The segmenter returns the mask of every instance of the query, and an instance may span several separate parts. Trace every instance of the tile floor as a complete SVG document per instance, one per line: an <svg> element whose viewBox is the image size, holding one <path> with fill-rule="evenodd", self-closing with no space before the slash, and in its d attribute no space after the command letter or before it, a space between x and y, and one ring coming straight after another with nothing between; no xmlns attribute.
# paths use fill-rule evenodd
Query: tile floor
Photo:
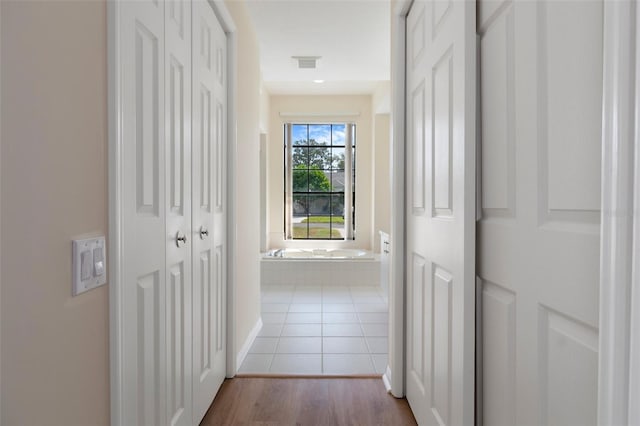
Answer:
<svg viewBox="0 0 640 426"><path fill-rule="evenodd" d="M381 374L385 371L388 359L388 301L380 288L367 286L339 287L327 285L319 287L315 286L271 285L262 288L262 314L263 326L239 370L240 373L251 374L338 375Z"/></svg>

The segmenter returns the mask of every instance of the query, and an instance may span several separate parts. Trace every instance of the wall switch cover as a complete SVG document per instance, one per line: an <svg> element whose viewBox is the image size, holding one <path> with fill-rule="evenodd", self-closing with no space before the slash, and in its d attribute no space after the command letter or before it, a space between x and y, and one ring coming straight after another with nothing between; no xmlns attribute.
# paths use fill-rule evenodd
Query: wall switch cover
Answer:
<svg viewBox="0 0 640 426"><path fill-rule="evenodd" d="M102 285L106 283L106 263L105 236L82 239L74 239L72 242L72 259L73 277L72 294L75 296L82 293Z"/></svg>

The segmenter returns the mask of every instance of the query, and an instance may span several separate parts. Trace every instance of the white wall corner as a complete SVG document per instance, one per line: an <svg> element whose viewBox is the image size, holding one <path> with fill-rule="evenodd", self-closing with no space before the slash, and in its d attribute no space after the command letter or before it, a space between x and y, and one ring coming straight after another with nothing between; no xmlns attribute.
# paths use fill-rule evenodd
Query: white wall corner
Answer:
<svg viewBox="0 0 640 426"><path fill-rule="evenodd" d="M391 133L390 150L391 172L391 219L390 240L391 246L389 295L390 327L393 331L389 338L389 363L391 371L401 372L405 371L404 361L405 357L404 320L405 311L404 260L405 235L404 224L405 205L404 194L405 190L404 177L405 150L404 141L405 107L405 40L406 18L411 4L411 0L398 0L394 9L394 27L392 35L391 69L391 110L390 125ZM390 377L392 394L396 397L402 397L405 393L405 377L403 372Z"/></svg>
<svg viewBox="0 0 640 426"><path fill-rule="evenodd" d="M227 273L226 348L226 377L234 377L239 365L235 364L236 358L236 245L237 238L236 225L236 201L237 137L237 59L238 55L237 28L224 0L209 0L211 5L227 36L227 50L228 54L227 67L227 111L227 183L226 202L228 207L227 216L227 244L228 252L226 264Z"/></svg>
<svg viewBox="0 0 640 426"><path fill-rule="evenodd" d="M262 328L263 324L261 317L259 317L258 320L250 332L241 348L238 353L236 359L236 364L238 370L246 358L249 351L255 340Z"/></svg>
<svg viewBox="0 0 640 426"><path fill-rule="evenodd" d="M640 409L637 405L640 395L640 366L638 361L640 354L640 294L640 212L637 208L640 204L640 129L640 35L637 31L640 20L636 3L632 1L605 2L604 9L603 123L602 146L602 210L600 268L600 324L598 386L598 425L617 425L640 424Z"/></svg>

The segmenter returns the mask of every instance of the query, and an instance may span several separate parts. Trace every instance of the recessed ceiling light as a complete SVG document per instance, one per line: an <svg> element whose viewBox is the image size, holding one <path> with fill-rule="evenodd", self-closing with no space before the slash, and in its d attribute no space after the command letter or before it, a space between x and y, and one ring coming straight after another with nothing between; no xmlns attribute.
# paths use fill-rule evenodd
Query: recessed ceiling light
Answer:
<svg viewBox="0 0 640 426"><path fill-rule="evenodd" d="M316 83L320 84L325 82L326 81L321 79L317 79L312 81L315 83Z"/></svg>

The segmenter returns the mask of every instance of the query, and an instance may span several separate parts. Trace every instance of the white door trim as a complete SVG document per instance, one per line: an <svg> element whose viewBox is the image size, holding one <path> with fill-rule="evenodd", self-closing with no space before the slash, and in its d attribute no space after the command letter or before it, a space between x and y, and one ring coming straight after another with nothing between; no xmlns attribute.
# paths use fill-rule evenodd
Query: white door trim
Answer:
<svg viewBox="0 0 640 426"><path fill-rule="evenodd" d="M121 40L119 35L121 8L120 1L107 2L108 26L107 42L108 46L108 193L109 200L108 205L109 225L108 248L110 262L108 266L109 288L110 366L110 383L111 425L124 425L122 402L123 393L123 354L122 303L123 261L123 205L124 191L122 179L122 167L123 163L122 152L122 84L120 72Z"/></svg>
<svg viewBox="0 0 640 426"><path fill-rule="evenodd" d="M632 1L604 2L604 61L602 167L602 205L600 295L600 325L598 399L598 424L606 425L640 424L640 410L636 403L640 397L640 296L640 146L640 30L640 8Z"/></svg>
<svg viewBox="0 0 640 426"><path fill-rule="evenodd" d="M392 56L391 63L392 67L391 132L391 162L392 166L391 187L392 198L390 242L391 246L389 298L390 333L389 338L389 365L383 377L386 386L393 396L399 398L405 396L405 349L406 345L405 326L405 303L406 299L405 282L405 206L405 94L406 76L405 69L406 63L405 48L406 18L413 0L399 0L394 11L395 32L394 33L395 43L392 49Z"/></svg>
<svg viewBox="0 0 640 426"><path fill-rule="evenodd" d="M0 152L1 154L2 148L1 136L2 120L2 102L1 75L2 63L1 46L0 48ZM2 356L1 357L2 349L2 343L1 330L0 333L0 383L2 383L1 362ZM0 386L0 425L2 420L2 405L3 397ZM1 274L1 265L0 268L0 307L1 305L1 295L2 291ZM2 196L1 185L1 178L0 179L0 212L1 212L2 204L1 200ZM0 176L1 176L1 157L0 153ZM0 241L2 241L1 236L1 226L0 229ZM1 21L1 6L0 8L0 23ZM1 45L1 34L0 36L0 47ZM0 320L1 318L1 308L0 310ZM1 213L0 214L0 224L1 222ZM1 33L1 24L0 26L0 35ZM2 259L1 254L0 255L0 259Z"/></svg>
<svg viewBox="0 0 640 426"><path fill-rule="evenodd" d="M226 347L227 377L232 378L237 372L238 366L236 360L237 349L236 334L236 296L235 292L236 286L236 237L237 233L236 218L236 181L237 157L237 28L223 0L209 0L227 36L227 169L227 184L226 199L227 213L226 217L227 227L227 308L226 315L227 326Z"/></svg>
<svg viewBox="0 0 640 426"><path fill-rule="evenodd" d="M122 273L123 257L123 198L126 182L123 182L122 115L121 101L122 97L122 84L120 71L121 38L119 34L121 3L128 0L115 0L107 2L108 26L108 164L109 228L109 271L110 283L109 287L110 337L110 379L111 425L124 425L122 407L124 374L123 367L123 352L122 295L123 277ZM228 179L227 204L228 208L227 227L228 249L227 308L227 376L232 377L236 373L235 356L235 234L235 180L236 158L236 87L237 53L236 28L223 0L208 0L227 34L228 60Z"/></svg>

